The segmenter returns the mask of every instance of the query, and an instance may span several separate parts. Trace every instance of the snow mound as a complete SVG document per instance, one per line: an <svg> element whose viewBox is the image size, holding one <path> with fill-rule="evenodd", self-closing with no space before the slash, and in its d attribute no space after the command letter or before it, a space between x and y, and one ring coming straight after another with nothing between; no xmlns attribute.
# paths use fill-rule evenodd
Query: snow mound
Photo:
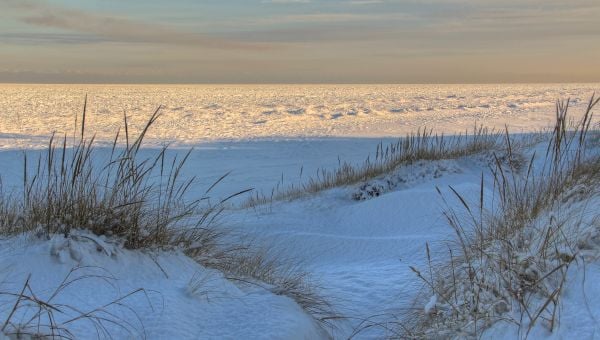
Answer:
<svg viewBox="0 0 600 340"><path fill-rule="evenodd" d="M414 186L414 185L442 177L444 174L453 173L460 173L462 169L458 166L456 161L448 160L441 160L439 161L418 161L414 163L401 166L395 171L360 185L358 189L352 193L352 198L358 201L372 199L390 191L404 189Z"/></svg>
<svg viewBox="0 0 600 340"><path fill-rule="evenodd" d="M324 337L313 320L291 299L273 294L257 285L233 284L217 271L205 268L178 252L131 251L122 248L118 242L77 230L72 236L55 235L48 240L29 235L0 241L0 307L0 319L5 320L16 300L15 296L1 293L19 293L29 277L32 295L58 308L53 315L55 323L75 338L86 338L100 329L112 338L186 339L197 338L208 339L239 338L271 339L276 338L297 339L320 338ZM33 304L22 302L11 319L15 321L4 330L6 334L22 331L36 331L37 321L24 323L36 308ZM49 324L48 315L42 315L41 324ZM71 321L90 311L90 316Z"/></svg>

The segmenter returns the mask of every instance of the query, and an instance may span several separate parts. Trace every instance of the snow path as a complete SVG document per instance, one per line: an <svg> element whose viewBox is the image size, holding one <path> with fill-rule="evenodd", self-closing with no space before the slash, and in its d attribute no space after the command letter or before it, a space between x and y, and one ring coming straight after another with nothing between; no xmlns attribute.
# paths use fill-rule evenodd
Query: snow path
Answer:
<svg viewBox="0 0 600 340"><path fill-rule="evenodd" d="M352 318L333 334L338 338L345 338L351 335L354 328L364 320L379 315L386 315L370 321L388 321L398 306L409 308L421 284L408 266L427 269L426 242L435 252L447 250L443 242L453 239L452 230L442 216L444 205L436 189L436 185L450 201L456 201L448 189L449 184L469 200L477 201L479 197L479 179L484 168L483 164L467 159L452 161L460 171L441 175L441 177L388 193L376 198L359 202L351 200L352 187L332 190L312 198L291 202L276 203L271 207L232 214L223 222L229 226L236 226L242 232L256 237L288 258L301 261L317 278L342 315ZM381 328L359 334L358 338L385 335L385 330ZM412 172L424 172L436 162L430 162L425 165L413 167Z"/></svg>

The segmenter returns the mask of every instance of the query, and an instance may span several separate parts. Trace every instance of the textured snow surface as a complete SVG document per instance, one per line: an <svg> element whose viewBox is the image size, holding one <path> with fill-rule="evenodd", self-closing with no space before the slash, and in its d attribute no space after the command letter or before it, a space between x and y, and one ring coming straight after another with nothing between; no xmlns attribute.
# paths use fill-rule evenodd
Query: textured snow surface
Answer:
<svg viewBox="0 0 600 340"><path fill-rule="evenodd" d="M434 297L429 305L414 306L413 302L422 285L408 266L427 269L426 244L430 247L433 257L445 256L447 242L455 236L442 215L445 206L436 186L446 198L453 197L449 186L460 192L464 199L476 205L479 199L481 174L484 174L485 202L491 202L492 180L489 175L489 164L484 154L454 160L417 162L369 182L373 185L387 184L379 196L357 201L353 196L364 190L361 184L327 191L315 196L289 202L278 202L245 210L236 209L225 212L219 223L271 248L283 257L301 265L312 273L340 314L350 318L331 331L335 338L346 339L365 321L384 324L409 308L434 308ZM236 285L224 279L220 273L202 267L178 253L150 254L123 250L106 239L94 237L83 232L66 241L61 235L49 240L21 237L0 242L1 287L17 293L28 274L32 273L32 287L42 296L48 296L74 266L90 266L84 270L114 277L109 285L103 280L85 279L70 287L57 297L59 302L74 305L83 310L93 309L139 288L147 291L133 295L124 301L140 316L140 324L131 311L115 308L110 311L131 320L137 328L126 330L111 328L116 338L129 336L138 337L142 331L149 339L172 338L267 338L271 339L320 338L324 336L309 317L289 298L274 295L258 287ZM331 167L338 163L328 158L330 153L351 145L361 151L345 153L349 159L363 159L365 150L377 143L369 139L341 140L287 141L279 148L260 142L236 142L233 153L211 153L202 157L204 150L195 150L184 176L196 175L207 184L217 174L204 172L212 165L218 173L235 163L241 169L253 169L239 173L235 180L222 182L225 191L235 191L248 177L265 187L275 184L277 173L296 171L296 164L288 157L317 153L311 164L316 167L319 158ZM564 296L560 330L552 335L557 339L578 335L592 339L598 331L597 323L600 300L596 298L600 268L591 260L584 271L574 269ZM20 151L0 151L0 162L5 165L0 171L17 184L22 168ZM485 334L487 338L515 338L517 330L500 324ZM356 335L360 339L381 338L391 334L384 328L375 327ZM83 321L70 327L71 332L83 336L95 331L90 324ZM543 328L532 333L532 338L543 338L549 335ZM203 283L196 293L189 281ZM461 208L459 200L448 200L456 208ZM195 192L201 196L203 187Z"/></svg>
<svg viewBox="0 0 600 340"><path fill-rule="evenodd" d="M340 136L364 137L399 136L425 126L441 132L464 132L478 122L490 127L503 128L507 123L512 131L534 130L554 122L554 101L570 97L574 107L582 106L592 93L600 88L599 84L537 85L512 85L188 85L0 85L0 148L19 146L44 146L51 132L73 136L76 114L82 111L85 95L88 95L87 131L104 141L111 141L123 121L123 112L127 113L133 134L142 127L150 115L159 105L163 105L163 116L149 134L156 142L195 143L208 140Z"/></svg>
<svg viewBox="0 0 600 340"><path fill-rule="evenodd" d="M422 180L410 180L375 198L359 201L353 200L353 194L360 189L360 185L327 191L315 197L292 202L282 202L229 214L225 218L225 223L247 234L254 235L289 258L301 260L319 280L342 314L351 317L333 334L338 338L347 338L363 321L376 322L388 321L401 312L399 308L411 308L415 295L422 286L408 266L427 268L426 243L435 251L447 251L444 242L453 238L453 232L444 219L442 213L445 207L436 186L449 198L452 194L448 188L449 184L464 195L466 199L476 202L480 194L479 180L487 165L474 158L467 158L452 161L422 162L410 166L410 172ZM384 328L374 328L359 334L358 338L382 337L389 335ZM433 169L443 167L453 170L441 172L439 176L427 176ZM401 169L394 175L400 177L407 173L407 169ZM492 193L487 188L484 195L488 196ZM489 181L487 186L491 191L492 185Z"/></svg>
<svg viewBox="0 0 600 340"><path fill-rule="evenodd" d="M77 279L51 301L58 306L62 304L70 308L59 307L67 313L55 313L57 324L79 315L69 310L72 306L83 312L92 311L141 288L145 290L134 294L121 301L123 306L113 305L105 309L108 313L95 313L125 325L126 329L107 322L103 323L113 338L184 339L242 339L246 338L267 339L281 338L298 339L317 338L321 336L311 319L289 298L272 294L265 289L254 286L237 286L226 280L219 272L204 268L183 255L176 253L149 254L124 250L115 246L109 254L97 246L106 242L84 232L79 232L69 239L57 235L51 240L20 237L0 242L0 291L19 293L29 274L33 293L46 302L73 268L78 268L69 279ZM84 319L68 325L68 329L77 339L97 338L94 324ZM13 306L16 297L0 295L0 303L4 306ZM12 320L21 320L31 309L22 308ZM9 308L2 308L1 317L4 323ZM191 289L198 281L200 286L197 290Z"/></svg>
<svg viewBox="0 0 600 340"><path fill-rule="evenodd" d="M32 158L47 144L51 131L73 135L75 115L81 113L84 95L88 93L88 134L96 133L100 142L112 141L126 110L134 136L158 105L164 105L164 115L150 132L150 144L143 152L155 155L157 146L167 142L195 147L181 177L198 176L199 186L192 188L196 198L224 173L234 171L210 193L218 198L251 187L267 193L283 179L283 186L301 181L321 167L334 168L341 161L362 162L384 136L398 136L424 126L449 133L472 128L475 122L503 129L507 123L513 132L536 130L553 122L555 99L571 97L577 114L598 84L570 85L376 85L238 86L0 85L0 173L5 188L17 190L22 182L22 151ZM441 214L445 207L436 187L447 197L452 197L450 185L468 201L479 201L481 173L485 173L485 195L489 198L493 187L487 161L481 157L416 163L366 183L332 190L291 202L278 202L245 210L235 209L225 212L218 223L272 248L312 273L341 314L350 318L331 331L335 338L346 339L362 322L385 322L409 308L435 308L434 296L430 305L412 306L415 296L422 285L408 266L427 268L426 243L437 257L447 252L446 242L455 236ZM123 303L135 311L112 306L110 311L132 322L130 329L110 328L115 338L182 339L206 338L261 339L314 339L324 337L311 319L290 299L272 294L259 287L235 284L178 253L129 252L105 240L81 232L68 240L59 235L50 240L20 237L0 241L0 289L18 293L29 274L35 293L47 298L73 267L84 266L76 275L101 274L111 279L87 278L72 284L56 300L85 311L104 305L137 289L146 289L127 298ZM598 337L600 267L591 261L568 280L558 339L579 335L584 338ZM77 337L86 338L95 333L93 326L83 320L68 327ZM514 329L500 325L485 335L489 338L517 336ZM375 338L389 335L384 328L371 328L356 338ZM93 156L101 164L109 156L106 147ZM538 329L531 336L539 339L549 335ZM3 297L0 306L11 306L11 300ZM4 320L6 309L1 309L0 322ZM199 291L190 282L200 281ZM174 153L184 153L185 149L175 148Z"/></svg>
<svg viewBox="0 0 600 340"><path fill-rule="evenodd" d="M542 339L600 339L600 261L600 197L597 196L586 201L566 204L562 211L554 211L540 218L536 221L538 225L549 225L552 219L560 219L560 216L569 214L578 218L574 221L564 226L562 230L569 238L574 246L560 250L568 253L577 250L577 258L568 270L564 287L560 297L560 304L557 311L554 324L548 321L552 318L549 312L543 313L539 321L529 331L528 324L520 328L513 323L500 321L484 332L483 339L515 339L519 338ZM519 316L518 306L514 306L512 311L508 316L518 320ZM534 302L539 305L546 301L543 297L534 297Z"/></svg>
<svg viewBox="0 0 600 340"><path fill-rule="evenodd" d="M408 178L405 182L390 189L375 199L357 201L351 196L360 189L360 185L328 191L314 197L292 202L281 202L252 209L227 211L220 219L219 224L247 235L294 263L299 263L312 273L340 314L350 318L331 331L336 338L347 338L365 318L377 323L388 320L400 306L409 306L421 285L408 266L426 266L425 243L444 251L443 241L453 237L442 216L443 205L435 187L449 195L447 184L475 200L479 197L479 179L487 164L476 159L462 159L452 161L419 162L389 175L395 178ZM1 246L0 267L13 267L11 290L17 291L28 273L33 273L34 284L42 290L51 290L74 265L99 266L118 279L119 290L123 295L139 287L153 292L153 307L163 312L154 312L143 295L135 295L130 305L143 316L142 320L149 339L171 336L190 338L218 336L237 338L289 338L295 336L313 338L321 335L305 314L287 298L267 294L264 290L236 287L216 275L217 279L207 288L208 296L190 297L187 292L190 279L199 273L211 272L176 254L165 254L157 259L170 276L166 278L159 267L147 255L119 250L113 257L97 251L95 242L81 250L80 242L66 242L59 238L51 242L36 240L8 241ZM280 171L298 173L295 161L288 160L289 155L317 154L328 167L337 166L337 160L329 154L349 146L355 147L355 152L347 150L345 159L364 159L364 152L378 143L368 139L346 140L303 141L280 143L286 147L267 147L265 142L233 143L239 146L234 153L212 153L203 157L203 150L195 150L184 176L197 175L200 181L210 182L213 173L205 174L203 164L223 170L225 165L235 161L238 169L253 169L242 173L232 181L223 181L221 190L235 190L250 178L265 187L276 184ZM2 151L0 159L6 166L0 171L14 183L21 183L22 157L19 151ZM91 286L99 297L87 302L88 308L111 301L119 295L104 283L87 281L81 284L81 290L89 293ZM387 335L383 328L373 328L357 338L381 337ZM67 301L80 299L76 289ZM192 324L195 318L204 318L198 325ZM206 188L201 186L196 193L201 195ZM262 163L257 169L247 165ZM320 163L315 159L311 164L315 166Z"/></svg>

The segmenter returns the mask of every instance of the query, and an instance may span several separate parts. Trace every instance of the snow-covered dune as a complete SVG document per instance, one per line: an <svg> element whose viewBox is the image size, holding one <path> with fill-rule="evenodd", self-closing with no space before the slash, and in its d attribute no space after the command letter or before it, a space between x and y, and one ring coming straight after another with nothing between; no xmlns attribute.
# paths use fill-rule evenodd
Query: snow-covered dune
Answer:
<svg viewBox="0 0 600 340"><path fill-rule="evenodd" d="M258 249L265 248L283 262L308 272L306 290L318 288L318 295L326 298L335 314L323 324L280 286L233 275L225 269L192 258L180 244L163 243L151 249L124 247L124 241L110 232L94 234L84 227L59 226L56 232L46 232L42 223L24 233L0 232L0 340L7 333L50 333L49 323L66 329L60 334L80 338L217 339L267 339L384 338L402 335L398 322L414 311L427 314L442 307L437 294L424 290L429 302L423 303L424 281L417 276L417 269L433 280L435 266L448 264L448 249L456 244L456 231L449 224L444 212L459 211L459 217L470 219L469 205L491 214L499 208L499 181L491 169L503 171L502 176L538 176L540 186L548 170L543 162L549 135L512 134L510 143L454 154L444 159L409 159L387 173L305 195L286 197L244 205L246 195L227 202L213 226L227 231L219 246L242 240ZM345 162L360 167L364 160L381 152L378 146L426 125L445 135L470 129L477 123L503 129L506 123L511 132L534 131L549 126L555 120L554 99L572 97L572 110L578 113L597 84L549 85L465 85L416 86L396 85L224 86L0 85L0 171L3 193L0 209L19 202L52 132L73 138L86 92L88 96L86 134L98 136L89 165L100 169L112 163L110 143L127 113L130 134L134 137L160 103L165 114L155 123L137 156L143 159L159 156L162 145L173 144L155 164L182 157L193 147L177 181L197 178L183 198L214 204L232 194L251 188L268 198L272 192L303 184L310 178L319 180L319 169L335 169ZM544 213L529 220L528 228L553 224L560 215L581 214L584 227L570 229L577 260L570 264L565 286L562 322L551 334L543 324L532 330L531 337L595 338L599 328L592 322L600 317L600 300L595 296L599 249L598 198L570 204L568 200L586 190L574 188L559 213ZM483 333L484 339L521 337L521 329L499 323ZM587 142L590 160L598 156L600 138L594 133ZM25 219L6 210L0 214L16 224ZM161 182L162 169L148 177L148 181ZM63 171L58 162L46 172ZM589 125L598 128L595 116Z"/></svg>

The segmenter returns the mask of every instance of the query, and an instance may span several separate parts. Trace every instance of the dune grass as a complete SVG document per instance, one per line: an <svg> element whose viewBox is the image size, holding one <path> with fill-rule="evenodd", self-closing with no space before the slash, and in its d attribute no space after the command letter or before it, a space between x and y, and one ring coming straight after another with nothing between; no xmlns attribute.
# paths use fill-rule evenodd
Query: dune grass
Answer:
<svg viewBox="0 0 600 340"><path fill-rule="evenodd" d="M114 285L115 279L99 268L91 268L77 267L70 270L59 285L52 291L47 293L47 298L41 299L40 292L36 292L31 285L31 273L26 279L19 292L8 292L0 291L0 299L9 309L5 319L0 319L0 337L4 335L11 339L75 339L75 335L69 330L69 326L87 323L94 330L97 338L112 338L110 327L115 325L133 338L145 338L145 331L139 315L126 304L131 296L139 294L146 294L145 290L140 288L123 295L101 306L87 310L80 310L67 304L56 302L63 295L68 294L69 287L78 282L96 278L109 285ZM8 304L9 299L15 301ZM115 314L114 308L120 312ZM63 321L58 321L59 315Z"/></svg>
<svg viewBox="0 0 600 340"><path fill-rule="evenodd" d="M97 235L115 236L123 239L125 247L131 249L164 247L170 245L178 230L195 227L187 224L181 228L180 224L199 211L199 200L188 202L182 200L194 179L179 182L179 175L189 153L181 160L167 160L165 147L154 158L142 159L139 154L146 133L159 116L160 107L154 113L136 140L131 140L125 123L125 147L118 150L119 132L113 142L110 157L104 164L97 164L94 137L85 138L85 108L81 125L81 139L75 141L73 145L68 145L66 135L59 143L53 135L50 139L47 150L32 165L26 153L23 157L23 170L22 197L4 194L1 211L6 212L0 215L0 233L7 234L22 232L34 232L47 235L61 233L68 237L72 229L86 229Z"/></svg>
<svg viewBox="0 0 600 340"><path fill-rule="evenodd" d="M362 164L356 165L345 162L340 164L336 169L330 170L323 168L318 170L314 177L310 177L300 185L296 186L292 185L287 188L276 187L267 195L256 192L241 205L246 208L272 203L276 201L295 199L334 188L360 183L391 172L400 166L419 160L431 160L452 159L497 149L502 146L503 134L477 125L471 133L466 133L453 136L446 136L442 134L436 134L431 130L423 129L398 140L397 142L384 147L383 143L378 144L374 159L367 158Z"/></svg>
<svg viewBox="0 0 600 340"><path fill-rule="evenodd" d="M22 193L0 195L0 235L5 236L26 233L44 237L59 234L69 237L74 230L83 229L95 234L120 239L126 248L134 250L179 250L202 265L219 270L229 279L240 284L258 285L274 293L290 297L326 329L341 318L321 293L317 283L292 260L286 260L250 242L241 241L213 224L224 210L224 201L212 206L203 196L191 201L185 199L195 180L179 177L190 153L179 159L168 157L166 147L150 158L143 158L140 152L145 135L160 115L159 107L136 139L130 137L125 115L124 134L115 136L109 159L103 164L96 164L94 138L85 137L85 108L79 132L82 137L69 147L66 136L59 141L53 136L45 153L33 162L24 156ZM416 305L432 307L414 309L407 320L400 320L393 332L403 338L425 338L457 335L476 336L517 306L523 311L523 328L529 329L544 316L552 323L568 268L576 257L576 253L560 252L555 249L568 249L573 240L562 237L561 229L570 224L570 220L553 221L538 229L528 227L539 217L557 207L576 188L583 186L589 189L577 199L586 199L597 194L600 160L586 154L587 140L598 140L597 132L591 130L592 110L599 100L592 98L582 121L570 130L567 117L568 102L557 105L557 121L545 157L546 165L539 177L534 176L533 158L526 165L502 161L498 155L493 175L499 203L498 211L484 212L483 193L479 207L473 207L455 190L455 198L464 204L468 217L449 209L445 215L457 234L457 246L449 249L450 262L428 268L428 274L414 267L414 272L425 285L424 296ZM323 170L303 185L272 193L270 197L256 195L245 206L254 206L278 200L291 199L337 187L362 182L390 172L403 165L419 160L449 159L490 151L507 152L510 160L518 147L507 133L498 133L477 127L472 134L450 137L435 134L430 130L417 132L385 148L379 144L374 161L368 159L360 167L345 163L333 171ZM53 310L51 301L35 300L26 281L23 293L15 295L18 308L25 299L35 308L41 308L44 315ZM35 329L35 324L20 325L11 321L10 313L5 325L11 324L12 329ZM56 324L34 335L43 335L69 325ZM191 283L195 290L201 289L201 283ZM535 239L541 242L523 243L524 239ZM424 303L435 296L434 304ZM506 163L512 169L505 172ZM527 261L519 261L526 254Z"/></svg>
<svg viewBox="0 0 600 340"><path fill-rule="evenodd" d="M153 113L145 126L135 139L130 136L126 116L124 116L124 134L117 133L107 160L98 159L94 137L86 137L86 111L84 106L81 122L72 146L65 135L59 142L53 134L45 152L32 162L27 155L23 156L23 184L18 194L2 192L0 196L0 236L8 237L20 234L28 234L48 239L57 234L69 238L74 231L85 230L95 235L116 239L127 249L149 251L173 250L182 252L203 266L220 270L231 280L239 284L257 284L276 294L289 296L321 325L329 327L337 315L324 297L320 295L318 286L308 274L290 260L286 261L270 253L267 249L233 237L225 228L217 226L215 222L223 212L226 201L242 193L236 193L215 204L210 204L207 195L222 178L212 185L202 196L191 200L187 199L196 178L182 179L180 175L189 155L168 157L166 146L150 157L143 157L140 152L145 136L153 124L160 116L160 107ZM16 332L30 331L37 326L43 326L35 336L53 336L53 332L66 330L67 325L49 323L45 325L35 324L36 320L52 321L53 301L34 300L31 295L18 294L17 307L38 309L43 317L21 325L8 318L4 325L10 323ZM31 288L26 282L23 289ZM18 301L28 301L25 306Z"/></svg>
<svg viewBox="0 0 600 340"><path fill-rule="evenodd" d="M581 211L572 207L579 205L584 210L589 202L600 199L600 157L597 153L599 132L591 130L592 110L600 100L592 97L582 119L571 127L568 118L569 101L557 103L556 123L543 160L543 169L534 169L535 153L529 163L525 174L516 171L506 172L498 161L493 171L495 198L499 201L495 211L484 211L483 178L479 206L474 206L452 188L455 198L462 204L464 211L449 208L445 213L448 223L456 233L455 241L448 251L448 259L436 265L427 246L429 269L410 268L424 284L423 293L404 317L397 321L392 331L394 337L419 339L442 338L478 338L487 329L499 321L511 323L518 327L520 337L526 338L534 327L541 325L551 331L555 330L559 316L561 296L570 266L580 258L582 240L578 238L585 234ZM587 154L590 146L596 148L595 154ZM592 218L595 222L600 218L597 211ZM506 144L511 145L508 134Z"/></svg>

